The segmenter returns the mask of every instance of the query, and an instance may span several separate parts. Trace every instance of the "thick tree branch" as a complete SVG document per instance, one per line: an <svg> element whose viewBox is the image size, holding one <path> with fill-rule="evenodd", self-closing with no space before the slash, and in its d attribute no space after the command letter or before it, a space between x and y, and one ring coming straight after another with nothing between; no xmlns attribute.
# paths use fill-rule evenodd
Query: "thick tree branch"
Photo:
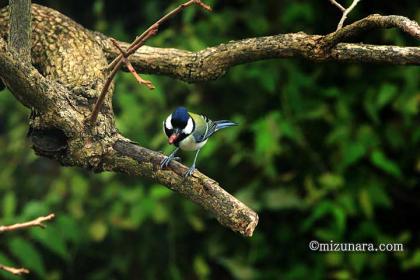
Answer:
<svg viewBox="0 0 420 280"><path fill-rule="evenodd" d="M9 49L14 51L18 54L19 58L26 63L30 63L31 59L31 0L10 0L10 6L9 4L10 12L9 41Z"/></svg>
<svg viewBox="0 0 420 280"><path fill-rule="evenodd" d="M25 63L16 63L16 60L10 52L6 52L6 43L4 40L0 40L0 72L3 81L21 103L30 108L35 108L42 112L48 110L53 104L52 99L57 98L57 97L55 92L60 85L55 83L51 83L48 79L44 78L35 68ZM33 87L38 87L43 88L43 91L34 91Z"/></svg>
<svg viewBox="0 0 420 280"><path fill-rule="evenodd" d="M161 170L160 164L164 157L162 154L141 147L122 139L123 140L117 140L113 146L114 152L108 153L105 165L105 169L122 172L132 175L149 177L175 191L179 192L189 199L195 202L213 214L220 223L245 236L252 236L254 230L258 222L258 215L253 211L241 202L221 188L217 182L209 178L197 171L191 176L187 178L183 176L188 169L187 167L175 161L171 162L169 169Z"/></svg>
<svg viewBox="0 0 420 280"><path fill-rule="evenodd" d="M158 48L147 46L142 47L129 59L139 72L153 74L166 75L189 82L198 82L216 79L223 75L232 67L236 65L267 59L290 58L297 57L319 62L326 61L376 63L400 65L420 65L420 47L407 47L341 43L371 29L380 28L399 28L414 38L420 39L420 28L417 23L401 16L390 16L372 15L325 36L317 35L308 35L303 32L245 39L207 48L197 52L193 52L170 48ZM102 46L110 61L120 54L104 35L96 33L96 39ZM119 42L123 49L127 49L127 43Z"/></svg>

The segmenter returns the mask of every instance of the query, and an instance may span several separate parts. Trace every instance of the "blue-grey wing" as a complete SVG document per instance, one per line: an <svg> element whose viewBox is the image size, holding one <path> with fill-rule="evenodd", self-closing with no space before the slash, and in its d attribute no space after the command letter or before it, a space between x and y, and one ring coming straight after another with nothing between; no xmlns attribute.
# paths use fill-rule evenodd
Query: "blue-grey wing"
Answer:
<svg viewBox="0 0 420 280"><path fill-rule="evenodd" d="M207 118L206 116L190 113L190 114L193 119L195 123L195 129L193 133L194 138L197 143L199 143L205 141L217 131L224 128L237 125L237 124L231 121L225 120L213 121Z"/></svg>

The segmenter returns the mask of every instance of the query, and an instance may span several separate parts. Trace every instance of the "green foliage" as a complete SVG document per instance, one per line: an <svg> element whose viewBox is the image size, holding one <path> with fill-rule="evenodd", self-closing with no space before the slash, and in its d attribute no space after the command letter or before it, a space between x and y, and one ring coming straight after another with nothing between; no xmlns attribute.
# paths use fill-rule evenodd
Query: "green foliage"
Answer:
<svg viewBox="0 0 420 280"><path fill-rule="evenodd" d="M420 254L418 234L420 148L420 71L418 67L357 64L316 63L294 59L266 61L235 67L224 77L216 81L191 85L167 77L145 76L157 86L153 92L139 86L130 74L118 74L114 103L118 129L126 136L149 148L170 152L161 128L162 120L177 106L181 105L215 119L232 119L241 125L226 130L212 138L200 154L197 168L219 181L232 193L260 213L260 223L253 237L246 239L222 227L202 209L162 186L137 178L112 173L94 174L75 168L66 168L34 154L26 138L28 111L7 90L0 93L0 224L8 224L55 212L58 217L45 230L35 229L4 234L0 246L0 263L26 267L32 271L31 279L214 279L306 279L405 278L420 268ZM207 14L190 8L162 28L149 44L155 46L196 50L233 39L289 32L326 33L335 29L340 13L327 1L254 1L205 1L215 7L215 13ZM176 3L169 4L164 1L77 1L45 1L88 27L99 30L122 40L130 40ZM402 242L406 250L402 253L311 252L307 243L314 239L326 242ZM373 12L404 15L419 21L420 9L415 1L398 1L398 6L386 1L362 1L349 17L349 22ZM376 30L356 41L408 45L413 41L398 30ZM193 154L181 153L182 160L189 164ZM0 271L2 277L15 278Z"/></svg>

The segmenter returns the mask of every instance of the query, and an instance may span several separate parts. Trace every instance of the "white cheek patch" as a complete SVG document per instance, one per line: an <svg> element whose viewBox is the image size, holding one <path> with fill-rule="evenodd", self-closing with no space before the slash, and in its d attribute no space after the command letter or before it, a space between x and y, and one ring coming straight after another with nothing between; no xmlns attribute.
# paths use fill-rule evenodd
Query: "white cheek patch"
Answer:
<svg viewBox="0 0 420 280"><path fill-rule="evenodd" d="M186 126L182 131L183 131L183 133L188 135L192 133L194 126L192 118L189 118Z"/></svg>
<svg viewBox="0 0 420 280"><path fill-rule="evenodd" d="M165 126L168 130L172 130L173 128L171 121L171 115L169 115L166 120L164 124Z"/></svg>

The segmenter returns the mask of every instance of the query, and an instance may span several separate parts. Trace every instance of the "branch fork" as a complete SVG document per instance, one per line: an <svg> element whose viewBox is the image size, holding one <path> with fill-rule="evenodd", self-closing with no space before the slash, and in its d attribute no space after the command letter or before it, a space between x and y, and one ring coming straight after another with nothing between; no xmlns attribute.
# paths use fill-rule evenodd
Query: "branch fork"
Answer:
<svg viewBox="0 0 420 280"><path fill-rule="evenodd" d="M352 4L347 8L345 8L335 0L328 0L334 5L342 12L342 16L337 26L337 27L336 31L340 30L343 26L346 19L349 13L353 10L360 0L353 0Z"/></svg>
<svg viewBox="0 0 420 280"><path fill-rule="evenodd" d="M128 70L129 70L139 83L140 84L145 85L148 89L152 90L156 88L155 87L152 82L148 80L144 80L136 71L134 67L133 67L131 63L128 59L127 53L125 52L114 38L110 38L111 41L114 46L120 51L122 55L122 59Z"/></svg>
<svg viewBox="0 0 420 280"><path fill-rule="evenodd" d="M158 20L132 42L125 53L115 40L111 40L114 46L119 50L120 54L109 64L108 69L110 72L100 94L89 119L91 123L95 123L98 115L110 86L116 74L124 63L139 83L145 85L150 89L154 88L153 84L149 81L144 80L140 77L132 66L128 59L130 55L134 54L140 47L144 45L147 40L157 34L160 25L168 20L172 17L191 5L196 5L208 11L211 11L211 7L205 4L200 0L191 0L182 4Z"/></svg>

